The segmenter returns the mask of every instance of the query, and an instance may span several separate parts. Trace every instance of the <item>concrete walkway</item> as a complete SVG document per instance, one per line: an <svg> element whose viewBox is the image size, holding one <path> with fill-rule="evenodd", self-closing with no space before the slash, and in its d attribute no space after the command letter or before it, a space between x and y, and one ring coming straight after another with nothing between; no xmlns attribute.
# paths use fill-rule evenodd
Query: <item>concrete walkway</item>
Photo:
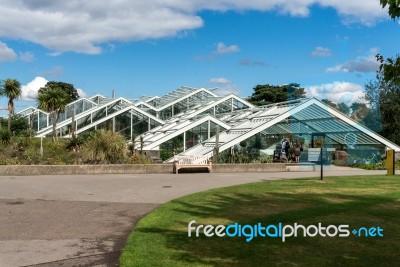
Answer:
<svg viewBox="0 0 400 267"><path fill-rule="evenodd" d="M21 177L0 176L0 265L9 267L18 266L118 266L118 259L127 236L139 219L162 203L181 196L209 189L260 181L308 177L319 177L319 171L309 172L210 174L206 173L186 174L109 175L43 176L25 176ZM323 173L327 176L361 175L384 174L386 171L369 171L345 168L326 168Z"/></svg>

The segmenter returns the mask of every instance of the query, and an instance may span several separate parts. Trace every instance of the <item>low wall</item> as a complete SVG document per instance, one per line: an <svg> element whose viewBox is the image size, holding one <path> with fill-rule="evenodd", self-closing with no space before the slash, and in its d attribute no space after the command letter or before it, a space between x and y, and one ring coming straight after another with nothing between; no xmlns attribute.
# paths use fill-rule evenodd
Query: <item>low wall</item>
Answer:
<svg viewBox="0 0 400 267"><path fill-rule="evenodd" d="M248 163L250 164L213 164L212 168L212 172L217 173L237 173L258 172L285 172L286 170L286 164L282 163L268 163L256 164L252 164Z"/></svg>
<svg viewBox="0 0 400 267"><path fill-rule="evenodd" d="M286 164L286 171L297 172L311 172L316 170L315 164L313 163L290 163Z"/></svg>
<svg viewBox="0 0 400 267"><path fill-rule="evenodd" d="M118 164L114 165L4 165L0 166L0 175L13 175L17 176L32 175L60 175L83 174L136 174L155 173L153 174L162 173L172 173L172 164L131 164L133 165L125 164Z"/></svg>
<svg viewBox="0 0 400 267"><path fill-rule="evenodd" d="M173 169L172 164L123 164L119 165L0 165L0 175L14 176L37 175L62 175L85 174L163 174L172 173ZM305 171L314 171L316 167L312 164L305 166L301 164L267 163L263 164L213 164L212 168L212 172L217 173L228 173L267 172Z"/></svg>

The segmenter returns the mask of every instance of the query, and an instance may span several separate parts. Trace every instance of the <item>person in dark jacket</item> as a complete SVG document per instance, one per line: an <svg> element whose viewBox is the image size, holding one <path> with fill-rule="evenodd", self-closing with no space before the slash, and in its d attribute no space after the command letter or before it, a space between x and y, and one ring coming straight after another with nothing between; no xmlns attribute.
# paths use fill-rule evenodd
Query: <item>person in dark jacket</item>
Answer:
<svg viewBox="0 0 400 267"><path fill-rule="evenodd" d="M299 162L299 160L301 153L301 144L297 141L294 147L294 151L295 159L296 162Z"/></svg>

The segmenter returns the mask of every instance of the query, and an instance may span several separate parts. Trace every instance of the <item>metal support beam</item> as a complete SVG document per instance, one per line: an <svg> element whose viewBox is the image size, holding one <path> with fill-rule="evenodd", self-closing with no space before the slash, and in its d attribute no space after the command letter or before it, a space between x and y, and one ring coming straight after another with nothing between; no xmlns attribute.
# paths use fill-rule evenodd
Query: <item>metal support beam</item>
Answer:
<svg viewBox="0 0 400 267"><path fill-rule="evenodd" d="M152 130L151 129L151 120L152 119L148 118L148 131Z"/></svg>
<svg viewBox="0 0 400 267"><path fill-rule="evenodd" d="M186 130L183 134L183 150L185 153L186 149Z"/></svg>
<svg viewBox="0 0 400 267"><path fill-rule="evenodd" d="M207 138L208 140L211 136L211 122L212 121L208 120L208 132L207 135L208 133Z"/></svg>
<svg viewBox="0 0 400 267"><path fill-rule="evenodd" d="M133 142L133 115L131 110L130 113L130 138Z"/></svg>

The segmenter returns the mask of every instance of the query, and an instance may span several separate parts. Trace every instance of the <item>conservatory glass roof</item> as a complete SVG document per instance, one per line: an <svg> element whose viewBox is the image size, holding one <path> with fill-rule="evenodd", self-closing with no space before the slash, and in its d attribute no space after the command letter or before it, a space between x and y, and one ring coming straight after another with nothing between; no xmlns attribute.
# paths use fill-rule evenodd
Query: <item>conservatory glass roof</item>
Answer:
<svg viewBox="0 0 400 267"><path fill-rule="evenodd" d="M329 145L343 145L353 143L357 145L373 146L380 145L400 152L400 147L349 118L345 115L314 98L307 98L258 107L233 94L218 96L212 89L181 87L163 96L143 97L139 100L131 100L121 97L115 99L99 95L88 98L82 98L68 105L58 117L56 130L59 137L70 137L72 133L78 134L100 128L108 128L123 134L137 146L141 138L143 149L150 150L159 149L159 146L177 137L188 134L188 138L197 138L195 145L186 148L185 144L181 155L203 155L212 157L214 147L218 146L220 152L233 147L257 134L273 137L283 136L293 134L300 136L308 136L323 132ZM36 108L31 107L17 113L33 122L33 127L38 137L50 135L52 131L52 121L49 113ZM216 129L220 130L218 144L216 144Z"/></svg>

